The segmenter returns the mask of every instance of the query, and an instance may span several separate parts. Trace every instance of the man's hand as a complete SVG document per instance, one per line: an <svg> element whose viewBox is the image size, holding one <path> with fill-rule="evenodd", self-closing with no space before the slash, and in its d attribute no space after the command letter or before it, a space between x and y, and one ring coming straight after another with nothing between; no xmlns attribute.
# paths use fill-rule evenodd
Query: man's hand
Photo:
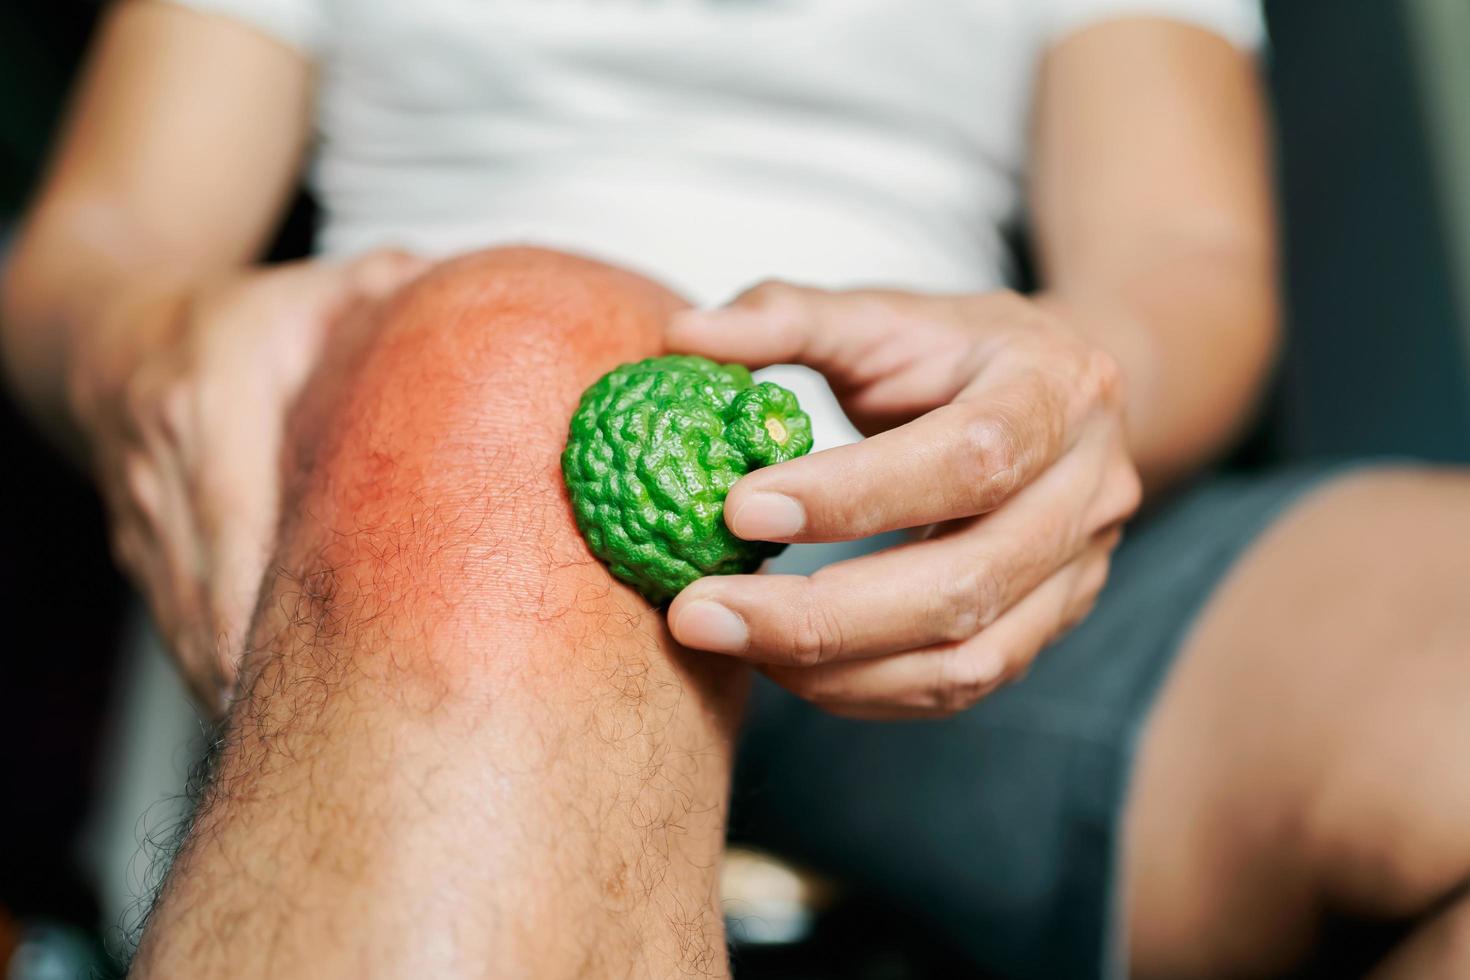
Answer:
<svg viewBox="0 0 1470 980"><path fill-rule="evenodd" d="M380 251L346 263L308 262L247 273L182 294L163 290L120 302L97 330L79 341L68 383L72 408L88 437L96 477L109 510L115 555L143 592L192 689L212 712L221 709L232 695L244 631L254 604L278 517L281 449L285 416L316 361L330 326L358 302L385 294L422 269L418 258Z"/></svg>
<svg viewBox="0 0 1470 980"><path fill-rule="evenodd" d="M851 419L869 439L750 473L736 484L726 500L726 524L741 538L789 542L845 541L896 529L923 528L920 539L880 553L834 564L811 575L710 576L687 587L667 615L674 637L689 646L753 660L779 684L839 714L870 718L935 717L962 710L1026 667L1039 650L1086 615L1103 584L1120 525L1139 505L1140 485L1125 444L1120 372L1114 361L1041 304L1011 293L943 297L879 291L833 293L767 282L722 309L676 315L667 334L672 349L758 366L789 362L809 365L825 374Z"/></svg>

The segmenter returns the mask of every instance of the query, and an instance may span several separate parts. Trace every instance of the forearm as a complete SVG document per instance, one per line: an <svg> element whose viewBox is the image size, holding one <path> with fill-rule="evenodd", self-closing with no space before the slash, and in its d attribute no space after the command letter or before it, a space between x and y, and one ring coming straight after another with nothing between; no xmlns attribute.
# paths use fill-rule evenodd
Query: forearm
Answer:
<svg viewBox="0 0 1470 980"><path fill-rule="evenodd" d="M1146 486L1155 490L1179 479L1224 451L1247 423L1267 380L1279 339L1274 274L1269 257L1251 246L1188 246L1162 248L1130 265L1121 264L1100 276L1048 292L1041 298L1117 360L1124 373L1130 446Z"/></svg>
<svg viewBox="0 0 1470 980"><path fill-rule="evenodd" d="M192 260L153 251L142 238L127 235L104 206L92 210L79 205L59 213L43 209L36 213L8 261L0 285L0 349L8 382L20 403L57 442L80 457L83 431L70 397L74 359L79 347L113 334L121 320L137 331L166 332L186 292L206 275L203 268L191 268Z"/></svg>
<svg viewBox="0 0 1470 980"><path fill-rule="evenodd" d="M1052 301L1069 309L1070 320L1116 358L1124 372L1132 447L1146 484L1156 489L1216 456L1242 427L1266 376L1276 343L1275 248L1264 101L1253 58L1214 34L1166 19L1122 18L1083 29L1060 41L1044 58L1036 98L1029 194L1042 284Z"/></svg>
<svg viewBox="0 0 1470 980"><path fill-rule="evenodd" d="M112 311L242 265L261 250L295 179L308 126L310 68L299 54L223 17L206 16L176 4L132 0L107 6L56 152L9 257L0 298L0 340L9 378L25 406L62 439L77 435L67 402L68 362L73 350L88 341Z"/></svg>

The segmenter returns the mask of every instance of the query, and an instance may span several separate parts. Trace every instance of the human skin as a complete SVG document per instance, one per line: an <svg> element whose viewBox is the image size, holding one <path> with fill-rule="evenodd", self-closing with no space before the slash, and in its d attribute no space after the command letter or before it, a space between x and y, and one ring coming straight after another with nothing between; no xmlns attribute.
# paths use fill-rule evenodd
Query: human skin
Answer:
<svg viewBox="0 0 1470 980"><path fill-rule="evenodd" d="M283 207L308 131L309 70L299 57L260 35L159 2L122 2L106 9L55 160L10 252L0 287L0 332L6 373L21 406L92 475L109 510L114 555L142 593L171 652L206 710L217 713L231 691L247 617L257 595L278 507L276 465L284 408L314 361L317 344L332 318L362 298L393 288L397 258L371 262L365 277L354 262L310 262L284 269L251 268Z"/></svg>
<svg viewBox="0 0 1470 980"><path fill-rule="evenodd" d="M1025 668L1046 644L1087 609L1107 528L1130 511L1129 477L1116 454L1098 448L1115 425L1147 489L1162 489L1220 449L1246 418L1272 353L1275 328L1274 252L1262 109L1250 60L1210 34L1164 21L1140 19L1101 24L1060 42L1043 60L1035 105L1031 206L1043 289L1035 295L926 296L895 290L823 290L790 283L763 283L717 309L680 315L668 333L676 349L747 362L798 361L823 372L868 441L752 474L731 490L727 511L736 534L792 542L839 540L894 527L937 524L944 541L834 566L810 577L750 577L695 583L671 610L671 624L682 642L775 665L781 684L844 713L878 716L961 710ZM919 487L895 476L922 458L928 476Z"/></svg>
<svg viewBox="0 0 1470 980"><path fill-rule="evenodd" d="M1017 425L1020 437L1057 433L1067 445L1018 449L1072 469L1078 493L1059 495L1007 538L1036 546L1014 558L1036 573L1006 579L1037 593L1024 635L1004 656L971 647L938 704L962 708L1027 663L1056 631L1085 612L1105 572L1110 525L1127 512L1134 464L1149 485L1163 485L1220 450L1243 421L1269 361L1274 324L1271 226L1259 103L1251 61L1214 36L1170 22L1134 19L1084 31L1048 52L1038 86L1033 209L1046 292L1016 305L995 297L957 297L947 325L1025 344L1032 333L1054 339L1034 373L1055 388L1079 387L1082 398L1038 399ZM259 246L301 159L312 66L275 43L223 20L147 0L129 0L108 22L57 164L29 220L7 277L5 339L13 374L34 414L84 446L112 512L117 552L143 589L173 646L211 703L226 695L239 650L240 610L262 559L259 542L224 540L226 528L271 526L270 472L216 474L248 457L204 458L167 438L134 438L130 453L115 446L172 414L168 401L208 403L232 380L200 371L179 380L199 396L174 398L166 386L138 384L148 371L100 371L84 355L96 334L123 338L116 361L145 367L169 360L158 311L193 310L218 279L254 279L238 267ZM1010 434L942 404L943 384L926 393L923 407L942 409L932 423L876 441L862 452L885 455L888 469L916 456ZM978 589L945 608L940 628L903 639L916 645L963 639L965 623L985 623L1024 596L989 599ZM270 444L279 412L227 413L229 439L198 432L196 445ZM137 483L162 485L163 513L246 514L245 521L182 520L158 534ZM871 568L840 595L812 605L812 623L837 622L879 578ZM907 674L875 694L877 716L907 710L914 687ZM965 502L973 468L958 464L935 474L938 493ZM917 519L892 481L874 508L890 520ZM897 595L900 621L929 614L927 594L914 587ZM1102 453L1070 452L1082 429L1119 431ZM902 326L908 310L937 304L901 294L886 312L893 326ZM933 517L969 521L996 502L984 497ZM923 555L914 552L898 578L922 582ZM827 322L840 325L847 304L838 296ZM259 119L265 132L252 138L238 120ZM988 572L977 568L957 581L985 582ZM141 418L117 434L105 422ZM828 536L861 534L854 521ZM764 532L748 511L746 533ZM284 303L277 316L302 316ZM1027 321L1059 328L1027 331Z"/></svg>
<svg viewBox="0 0 1470 980"><path fill-rule="evenodd" d="M216 770L144 935L133 973L138 977L321 976L721 976L727 971L716 885L732 742L747 683L735 661L685 652L670 640L658 613L590 556L571 519L557 463L568 418L582 389L616 363L658 353L661 323L679 301L650 282L594 263L532 250L497 250L452 261L415 281L388 303L343 322L292 423L286 518L251 634L242 695L230 710Z"/></svg>
<svg viewBox="0 0 1470 980"><path fill-rule="evenodd" d="M1327 918L1403 924L1408 936L1371 975L1377 978L1470 976L1470 686L1470 550L1470 476L1463 468L1370 470L1335 481L1294 507L1238 564L1201 614L1150 720L1140 753L1124 835L1131 948L1140 978L1283 976L1310 953ZM1364 975L1374 964L1361 962L1322 975Z"/></svg>
<svg viewBox="0 0 1470 980"><path fill-rule="evenodd" d="M1240 564L1187 643L1146 731L1128 806L1129 919L1137 969L1169 977L1270 971L1311 942L1323 911L1337 907L1424 924L1396 960L1404 975L1449 976L1470 935L1462 905L1446 905L1470 869L1456 837L1433 832L1427 814L1452 814L1463 827L1465 716L1453 699L1463 690L1464 606L1444 583L1465 580L1455 561L1463 537L1464 483L1438 474L1399 474L1368 492L1314 494ZM332 319L313 288L279 289L272 272L250 268L299 172L309 119L312 66L298 53L229 22L146 0L124 0L109 15L57 160L19 238L4 281L4 344L12 383L34 415L87 458L113 509L114 535L148 543L149 556L128 563L198 686L217 704L241 650L214 630L242 589L240 567L262 567L268 544L211 541L228 522L196 519L196 514L241 514L251 527L274 527L273 470L260 466L221 480L236 454L190 453L170 439L139 439L120 449L118 429L92 425L87 416L169 415L162 407L81 356L99 332L118 340L125 362L147 368L171 358L158 310L195 310L225 279L240 287L217 316L189 322L192 335L210 334L268 291L273 314L325 331ZM1103 351L1116 365L1129 454L1150 489L1164 486L1218 455L1246 420L1275 348L1274 256L1259 87L1249 60L1212 35L1173 22L1135 18L1100 24L1055 44L1039 65L1027 180L1042 292L1020 303L1002 296L1006 317L977 316L985 297L960 297L964 315L933 318L937 332L989 331L1014 337L1016 322L1034 322ZM989 690L976 658L969 673L934 671L945 659L925 658L923 671L902 670L895 685L866 674L864 698L887 710L927 695L931 708L960 707ZM280 398L231 413L197 413L196 446L252 445L251 459L278 433ZM826 294L795 284L778 294L819 315L778 318L775 327L843 321L859 294ZM827 705L850 695L831 664L782 674L791 690ZM155 529L124 459L150 472L186 516ZM765 473L736 488L735 503L771 479L815 511L821 489L787 471ZM1301 712L1313 725L1231 726L1241 704L1281 705L1285 719ZM1337 883L1371 871L1398 901L1366 908ZM1031 628L1000 650L1008 674L1020 673L1042 645ZM936 309L932 297L894 296L882 312L892 327ZM1253 833L1251 815L1309 812L1291 836ZM228 375L199 370L183 375L205 403L232 389ZM737 611L773 635L781 609L750 601ZM1313 701L1321 673L1359 678L1329 702ZM1055 535L1041 535L1034 552L1011 552L1041 562L1066 560ZM350 302L362 290L316 261L303 267L339 284ZM731 606L770 585L725 581ZM761 319L770 288L733 305ZM832 623L833 604L813 604L809 623ZM881 503L902 506L911 484L899 481ZM218 607L212 616L187 615L196 602L178 588ZM979 599L947 611L983 621ZM995 581L977 549L972 581ZM926 445L889 439L895 454L925 452ZM1078 512L1061 511L1043 524L1069 529ZM1371 779L1345 761L1377 757ZM752 644L740 653L775 659L782 652ZM1318 774L1314 780L1281 780L1281 771ZM685 332L681 347L708 343Z"/></svg>

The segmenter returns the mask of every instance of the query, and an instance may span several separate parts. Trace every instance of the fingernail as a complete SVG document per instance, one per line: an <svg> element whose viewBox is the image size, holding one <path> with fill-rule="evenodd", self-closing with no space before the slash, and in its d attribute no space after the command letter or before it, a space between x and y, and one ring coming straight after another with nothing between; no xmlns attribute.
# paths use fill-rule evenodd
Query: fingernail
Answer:
<svg viewBox="0 0 1470 980"><path fill-rule="evenodd" d="M744 650L748 644L749 632L743 620L723 605L707 600L696 600L683 607L679 612L677 638L687 646L718 653L738 653Z"/></svg>
<svg viewBox="0 0 1470 980"><path fill-rule="evenodd" d="M793 537L801 531L806 521L804 509L798 501L785 495L771 492L758 492L750 495L728 518L727 524L736 535L747 540L777 540Z"/></svg>

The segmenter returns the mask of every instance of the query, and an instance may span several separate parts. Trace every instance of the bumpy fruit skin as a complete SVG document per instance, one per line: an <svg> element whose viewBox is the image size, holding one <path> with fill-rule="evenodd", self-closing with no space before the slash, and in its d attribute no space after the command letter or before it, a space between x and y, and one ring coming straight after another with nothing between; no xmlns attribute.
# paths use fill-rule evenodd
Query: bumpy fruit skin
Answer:
<svg viewBox="0 0 1470 980"><path fill-rule="evenodd" d="M791 391L769 382L754 384L748 369L693 356L667 356L619 366L586 390L572 419L562 465L577 524L593 553L655 605L664 602L703 575L752 572L764 559L780 552L785 545L741 540L730 533L723 520L723 503L732 485L748 471L806 454L812 446L811 423Z"/></svg>

